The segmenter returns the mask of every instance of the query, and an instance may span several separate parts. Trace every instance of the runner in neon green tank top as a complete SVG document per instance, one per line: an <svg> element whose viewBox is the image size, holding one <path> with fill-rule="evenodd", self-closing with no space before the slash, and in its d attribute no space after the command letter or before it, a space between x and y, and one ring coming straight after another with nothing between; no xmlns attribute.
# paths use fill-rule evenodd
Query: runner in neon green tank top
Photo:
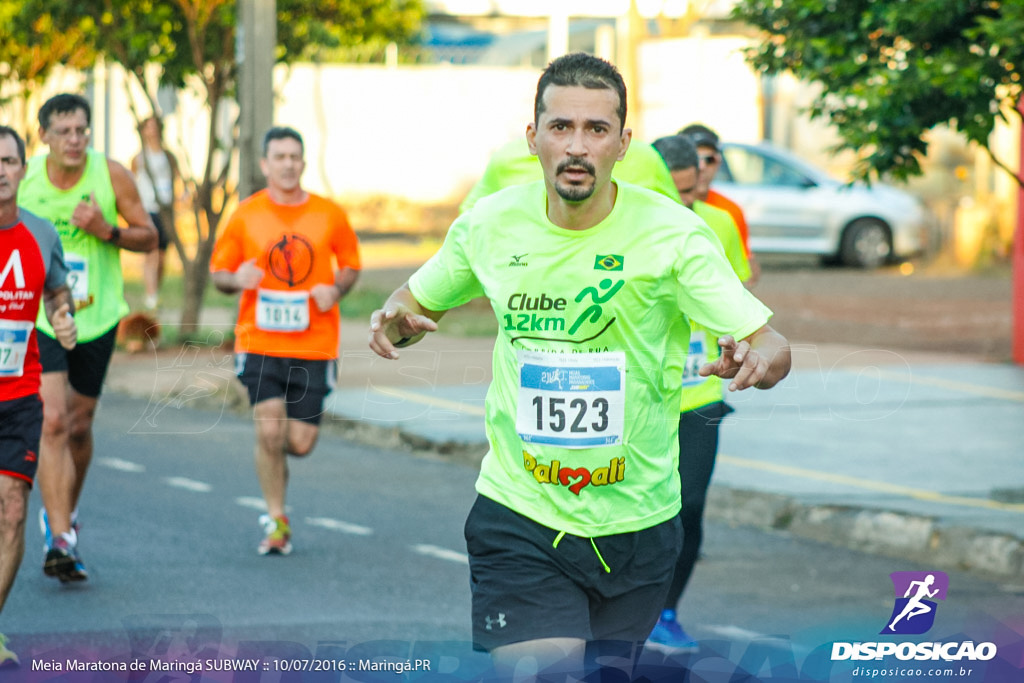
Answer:
<svg viewBox="0 0 1024 683"><path fill-rule="evenodd" d="M88 577L79 555L75 512L92 456L92 423L106 371L112 355L117 324L128 308L124 300L119 249L146 252L156 247L157 235L144 208L130 173L120 164L89 148L91 111L88 101L77 94L59 94L49 99L39 110L39 137L48 147L48 153L30 160L26 177L19 188L19 204L54 224L61 238L76 310L79 345L71 352L64 350L52 337L52 328L40 318L38 341L42 370L41 395L46 406L38 470L38 482L44 506L40 517L47 547L43 572L64 581L81 581ZM118 214L128 226L117 226Z"/></svg>
<svg viewBox="0 0 1024 683"><path fill-rule="evenodd" d="M123 285L119 246L103 240L70 222L76 207L83 201L89 203L94 200L106 222L114 226L117 221L117 206L106 158L102 153L87 148L84 171L76 184L66 190L54 186L48 177L46 155L30 159L25 180L19 193L19 204L53 222L59 233L70 272L69 281L76 303L76 314L82 341L88 342L101 336L115 326L129 310L123 295ZM54 332L41 313L37 324L40 331L52 337Z"/></svg>
<svg viewBox="0 0 1024 683"><path fill-rule="evenodd" d="M679 543L676 424L689 317L722 334L723 357L700 371L728 378L730 390L772 387L789 372L790 356L786 340L765 324L771 312L746 291L732 272L713 234L693 213L664 196L612 179L612 168L628 151L631 133L625 126L625 84L613 65L578 52L553 61L539 80L533 121L527 127L527 142L543 168L544 181L510 188L484 198L454 223L441 250L371 316L370 347L383 358L398 358L398 349L437 329L443 311L480 296L488 296L500 323L485 414L489 448L476 486L480 494L465 526L472 581L474 646L490 651L498 675L532 675L557 664L581 672L585 643L606 640L643 642L656 622ZM535 670L516 669L528 659Z"/></svg>

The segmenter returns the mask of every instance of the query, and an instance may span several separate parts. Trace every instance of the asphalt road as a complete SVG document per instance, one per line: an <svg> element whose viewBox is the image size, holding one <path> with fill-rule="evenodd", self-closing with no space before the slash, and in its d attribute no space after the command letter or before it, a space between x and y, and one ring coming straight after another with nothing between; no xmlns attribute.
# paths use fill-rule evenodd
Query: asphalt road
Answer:
<svg viewBox="0 0 1024 683"><path fill-rule="evenodd" d="M358 445L326 433L312 457L292 463L290 501L296 551L289 557L257 557L259 490L252 466L252 426L246 417L167 406L153 422L140 421L146 402L109 393L103 398L97 421L96 456L81 506L81 549L92 578L83 584L63 585L41 574L41 536L35 523L39 494L33 493L25 562L2 616L2 629L23 661L21 680L61 680L37 669L46 662L151 659L185 662L214 658L277 657L301 662L388 657L400 662L426 658L437 680L470 679L486 669L488 658L469 649L469 586L461 526L474 497L475 469L458 463ZM821 651L835 641L875 641L891 614L894 598L890 572L931 569L772 533L712 524L706 531L705 554L681 606L684 624L703 644L700 654L666 659L653 651L646 662L666 680L679 680L688 668L691 681L727 681L740 665L761 676L750 680L782 680L802 668L812 680L849 681L856 662L838 662L823 670ZM998 585L967 574L950 573L950 590L926 639L993 641L1020 667L1024 606L1024 586ZM279 680L283 672L268 667L254 673L202 672L202 680ZM403 680L391 672L334 672L301 680ZM948 679L987 683L1010 681L992 670L981 676ZM100 678L67 677L62 680L126 680L112 673ZM133 680L175 680L152 671ZM411 681L425 677L424 670L404 674Z"/></svg>

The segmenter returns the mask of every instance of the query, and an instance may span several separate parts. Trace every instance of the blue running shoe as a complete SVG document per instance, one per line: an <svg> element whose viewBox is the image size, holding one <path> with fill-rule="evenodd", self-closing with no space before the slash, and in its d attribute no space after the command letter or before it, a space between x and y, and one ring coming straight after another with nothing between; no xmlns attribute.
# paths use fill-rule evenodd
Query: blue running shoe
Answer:
<svg viewBox="0 0 1024 683"><path fill-rule="evenodd" d="M40 529L44 537L44 551L48 551L53 546L53 535L49 523L47 511L44 507L40 507L39 518ZM71 527L75 532L77 537L80 528L77 518L77 508L72 514Z"/></svg>
<svg viewBox="0 0 1024 683"><path fill-rule="evenodd" d="M46 551L43 570L46 575L58 578L62 583L72 581L85 581L88 576L77 550L77 544L72 534L61 534Z"/></svg>
<svg viewBox="0 0 1024 683"><path fill-rule="evenodd" d="M699 651L699 645L693 638L689 636L678 622L675 610L664 609L647 642L659 645L674 652L695 652Z"/></svg>
<svg viewBox="0 0 1024 683"><path fill-rule="evenodd" d="M49 525L46 509L41 507L39 513L39 522L41 531L44 536L44 550L49 550L53 543L53 539L52 532Z"/></svg>

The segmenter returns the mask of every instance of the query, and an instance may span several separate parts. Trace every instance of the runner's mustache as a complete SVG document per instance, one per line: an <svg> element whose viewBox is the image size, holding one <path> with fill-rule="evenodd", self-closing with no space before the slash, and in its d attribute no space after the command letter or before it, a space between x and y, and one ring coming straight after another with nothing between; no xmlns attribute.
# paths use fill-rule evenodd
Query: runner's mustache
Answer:
<svg viewBox="0 0 1024 683"><path fill-rule="evenodd" d="M582 168L592 175L595 175L596 171L595 167L585 159L577 157L570 157L561 163L557 168L557 173L561 173L569 168L574 167Z"/></svg>

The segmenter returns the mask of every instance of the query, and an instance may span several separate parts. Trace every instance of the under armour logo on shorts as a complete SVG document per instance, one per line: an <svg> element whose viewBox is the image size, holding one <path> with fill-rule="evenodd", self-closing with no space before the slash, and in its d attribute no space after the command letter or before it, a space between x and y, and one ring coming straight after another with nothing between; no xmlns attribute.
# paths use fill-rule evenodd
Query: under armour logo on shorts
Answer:
<svg viewBox="0 0 1024 683"><path fill-rule="evenodd" d="M497 619L492 619L489 615L485 617L486 626L486 630L491 631L496 624L500 628L504 628L507 624L505 620L505 613L499 613Z"/></svg>

